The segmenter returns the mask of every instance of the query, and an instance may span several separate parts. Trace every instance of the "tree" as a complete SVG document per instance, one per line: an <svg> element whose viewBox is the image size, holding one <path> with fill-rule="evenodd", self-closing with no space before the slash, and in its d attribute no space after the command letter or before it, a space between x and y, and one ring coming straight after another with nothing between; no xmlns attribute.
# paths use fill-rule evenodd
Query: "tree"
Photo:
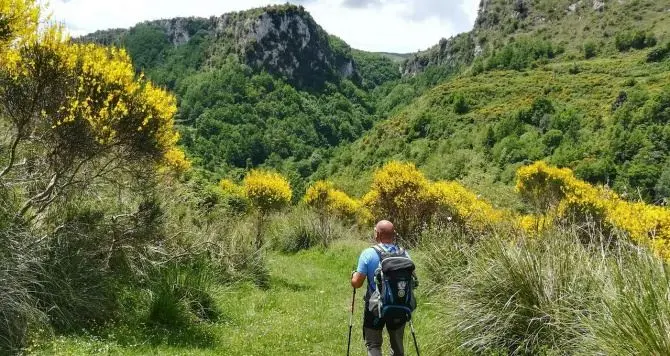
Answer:
<svg viewBox="0 0 670 356"><path fill-rule="evenodd" d="M590 59L596 56L597 54L597 50L596 45L594 42L588 41L586 42L585 42L583 46L584 58L586 59Z"/></svg>
<svg viewBox="0 0 670 356"><path fill-rule="evenodd" d="M142 77L136 77L131 62L125 51L90 45L72 44L64 37L59 27L49 27L38 32L37 23L19 24L12 19L18 17L38 21L39 11L30 9L30 1L0 1L0 18L9 18L9 38L1 44L0 55L7 60L0 63L0 125L6 129L0 143L0 185L24 186L26 194L18 215L31 219L35 218L57 199L103 179L115 179L114 173L122 171L142 174L160 166L184 169L188 167L184 153L175 146L179 137L174 128L173 118L176 111L176 101L173 96L151 84Z"/></svg>
<svg viewBox="0 0 670 356"><path fill-rule="evenodd" d="M60 28L49 24L40 14L41 3L33 0L0 0L0 280L7 281L0 289L0 354L22 352L31 329L42 328L42 321L47 321L57 329L108 320L119 301L110 289L113 279L132 276L130 261L140 254L144 262L152 258L162 236L162 211L152 198L158 172L170 167L183 169L189 167L184 155L176 146L178 136L174 128L175 98L137 75L124 51L89 45L73 44L63 34ZM119 206L123 205L124 213L106 217L112 196L118 197ZM137 189L128 203L122 191L129 185ZM138 206L134 213L129 211L136 202Z"/></svg>
<svg viewBox="0 0 670 356"><path fill-rule="evenodd" d="M249 200L257 215L257 230L255 244L256 248L260 249L263 244L263 232L266 221L269 214L282 209L290 203L292 196L292 191L288 180L284 177L277 173L273 172L258 170L251 170L243 180L243 186L245 194Z"/></svg>

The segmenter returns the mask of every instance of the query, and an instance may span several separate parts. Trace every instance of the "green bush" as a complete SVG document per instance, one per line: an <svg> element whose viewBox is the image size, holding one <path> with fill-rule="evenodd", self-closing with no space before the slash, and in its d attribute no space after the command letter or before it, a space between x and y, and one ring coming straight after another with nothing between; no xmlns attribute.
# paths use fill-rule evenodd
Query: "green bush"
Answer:
<svg viewBox="0 0 670 356"><path fill-rule="evenodd" d="M620 51L627 51L631 49L641 49L655 46L657 42L656 38L652 33L648 33L643 31L626 31L617 33L615 40L615 44L616 48Z"/></svg>
<svg viewBox="0 0 670 356"><path fill-rule="evenodd" d="M670 54L670 43L669 43L664 46L659 47L651 50L647 55L647 62L660 62L666 59L667 59Z"/></svg>
<svg viewBox="0 0 670 356"><path fill-rule="evenodd" d="M470 109L468 102L464 95L460 94L462 93L458 93L454 95L453 100L453 104L454 112L457 114L466 114Z"/></svg>
<svg viewBox="0 0 670 356"><path fill-rule="evenodd" d="M595 43L590 41L586 41L583 46L584 58L586 59L590 59L596 56L597 54L597 48Z"/></svg>

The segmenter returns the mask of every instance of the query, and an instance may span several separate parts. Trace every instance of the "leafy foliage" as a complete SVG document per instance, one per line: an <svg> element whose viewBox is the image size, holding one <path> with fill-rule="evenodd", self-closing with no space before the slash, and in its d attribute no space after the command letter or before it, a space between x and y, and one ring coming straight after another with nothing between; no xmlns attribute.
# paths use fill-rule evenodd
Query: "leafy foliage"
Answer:
<svg viewBox="0 0 670 356"><path fill-rule="evenodd" d="M494 52L486 62L485 67L487 70L500 69L505 69L522 70L528 68L535 61L541 59L552 59L563 50L561 49L555 49L553 44L548 41L526 39L522 39L510 43L497 52Z"/></svg>
<svg viewBox="0 0 670 356"><path fill-rule="evenodd" d="M249 68L231 60L219 69L195 75L186 79L178 90L181 101L179 118L190 125L184 127L184 143L204 167L212 171L221 171L225 169L253 167L266 163L271 165L277 161L290 159L302 163L304 170L300 173L304 178L314 171L310 161L315 149L326 149L355 139L371 126L372 120L366 94L349 82L343 82L328 92L315 95L300 91L266 73L255 74Z"/></svg>
<svg viewBox="0 0 670 356"><path fill-rule="evenodd" d="M399 68L400 64L394 61L388 57L377 54L354 50L352 54L358 70L360 72L362 79L362 86L366 89L372 89L387 82L398 80L401 77Z"/></svg>
<svg viewBox="0 0 670 356"><path fill-rule="evenodd" d="M655 46L657 42L656 38L653 34L642 31L638 31L634 32L630 31L618 33L615 38L615 44L616 48L620 51L627 51L631 49L642 49Z"/></svg>
<svg viewBox="0 0 670 356"><path fill-rule="evenodd" d="M647 62L660 62L667 58L670 53L670 43L669 43L664 46L661 46L650 51L647 55Z"/></svg>

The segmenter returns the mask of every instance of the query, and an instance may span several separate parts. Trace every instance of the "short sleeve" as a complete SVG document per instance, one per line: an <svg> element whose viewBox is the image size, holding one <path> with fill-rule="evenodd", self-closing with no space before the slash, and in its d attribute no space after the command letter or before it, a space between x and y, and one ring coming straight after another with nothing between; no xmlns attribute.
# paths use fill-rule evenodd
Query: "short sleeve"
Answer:
<svg viewBox="0 0 670 356"><path fill-rule="evenodd" d="M360 256L358 262L357 268L356 272L364 274L367 275L367 265L369 262L369 258L367 253L366 252L368 251L363 251Z"/></svg>

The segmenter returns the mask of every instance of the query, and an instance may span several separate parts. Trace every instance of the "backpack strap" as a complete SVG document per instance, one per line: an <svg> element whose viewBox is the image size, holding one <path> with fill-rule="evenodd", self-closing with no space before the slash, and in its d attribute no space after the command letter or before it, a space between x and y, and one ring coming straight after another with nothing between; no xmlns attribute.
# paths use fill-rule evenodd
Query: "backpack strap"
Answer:
<svg viewBox="0 0 670 356"><path fill-rule="evenodd" d="M384 248L382 244L378 244L371 247L375 250L379 258L379 263L380 261L380 264L383 259L388 253Z"/></svg>
<svg viewBox="0 0 670 356"><path fill-rule="evenodd" d="M379 258L380 264L382 260L390 254L381 243L380 244L372 246L372 248L376 251ZM401 247L396 245L396 252L393 254L400 256L407 256L406 251L405 249Z"/></svg>

